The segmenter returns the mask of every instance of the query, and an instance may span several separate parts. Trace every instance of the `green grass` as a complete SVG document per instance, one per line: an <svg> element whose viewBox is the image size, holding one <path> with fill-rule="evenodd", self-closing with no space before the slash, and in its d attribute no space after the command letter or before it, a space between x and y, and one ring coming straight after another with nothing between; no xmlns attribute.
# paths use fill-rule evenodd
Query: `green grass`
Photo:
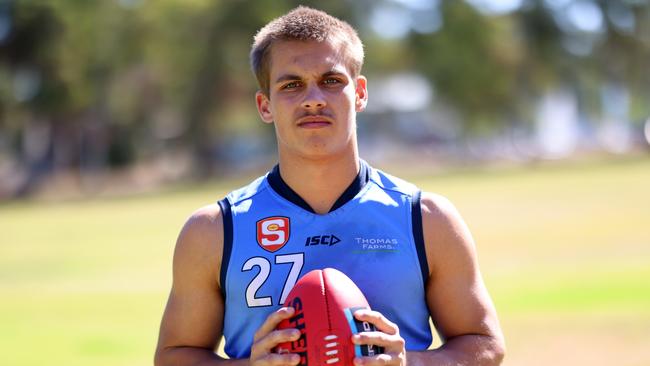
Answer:
<svg viewBox="0 0 650 366"><path fill-rule="evenodd" d="M479 250L487 266L494 267L485 275L499 280L498 286L532 285L535 289L549 283L553 289L564 287L574 288L584 284L585 288L602 286L601 297L609 299L613 285L622 285L648 304L650 281L639 281L650 277L650 162L646 159L584 166L573 165L540 169L519 170L500 175L493 173L487 176L451 177L440 184L434 180L420 182L424 188L442 192L454 201L472 228ZM513 273L519 274L521 282L513 278L505 279ZM572 296L565 296L567 303L571 302ZM573 292L578 296L582 293L578 290Z"/></svg>
<svg viewBox="0 0 650 366"><path fill-rule="evenodd" d="M577 337L586 339L606 328L611 336L631 344L648 335L638 329L650 329L650 157L581 163L560 163L535 167L467 170L432 176L423 173L409 177L424 189L445 195L455 203L467 221L476 240L483 273L497 307L511 346L509 352L519 364L533 364L524 361L530 345L517 333L535 328L537 342L546 342L562 325ZM235 188L238 183L188 187L172 192L127 198L56 203L22 202L0 205L0 365L151 365L160 318L170 284L171 260L175 238L185 219L194 209L220 198L227 188ZM649 364L645 354L627 362L619 358L619 365ZM636 349L622 349L627 353L634 353Z"/></svg>

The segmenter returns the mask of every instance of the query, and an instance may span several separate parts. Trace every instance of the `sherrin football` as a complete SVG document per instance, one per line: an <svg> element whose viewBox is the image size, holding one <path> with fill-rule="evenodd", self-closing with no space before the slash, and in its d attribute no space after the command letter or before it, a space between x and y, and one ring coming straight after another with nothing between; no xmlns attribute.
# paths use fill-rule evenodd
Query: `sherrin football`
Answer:
<svg viewBox="0 0 650 366"><path fill-rule="evenodd" d="M299 279L290 292L284 305L293 307L295 311L293 316L278 325L277 329L297 328L301 333L300 338L293 342L283 343L277 346L276 353L297 353L301 358L299 365L321 366L352 366L354 356L371 356L382 352L381 348L376 346L361 346L353 344L351 340L352 335L360 332L376 330L372 324L355 320L352 313L361 308L370 308L363 294L350 278L338 270L330 268L326 268L322 270L313 270Z"/></svg>

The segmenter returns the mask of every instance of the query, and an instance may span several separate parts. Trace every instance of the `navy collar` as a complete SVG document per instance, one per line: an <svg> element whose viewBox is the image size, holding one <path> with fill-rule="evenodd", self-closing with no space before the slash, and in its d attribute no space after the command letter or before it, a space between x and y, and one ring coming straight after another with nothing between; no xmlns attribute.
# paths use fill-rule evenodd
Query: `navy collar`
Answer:
<svg viewBox="0 0 650 366"><path fill-rule="evenodd" d="M276 165L269 173L267 178L270 185L273 190L285 199L306 210L314 214L315 212L308 203L293 190L281 177L280 172L279 165ZM329 211L332 212L341 207L355 197L363 188L368 183L370 175L369 172L369 167L365 161L360 160L360 170L356 177L336 201Z"/></svg>

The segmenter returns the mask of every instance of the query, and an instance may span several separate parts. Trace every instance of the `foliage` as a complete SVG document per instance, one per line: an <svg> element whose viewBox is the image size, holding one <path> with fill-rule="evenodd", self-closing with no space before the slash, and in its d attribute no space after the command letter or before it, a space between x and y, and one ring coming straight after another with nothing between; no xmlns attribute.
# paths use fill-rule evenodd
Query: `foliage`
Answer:
<svg viewBox="0 0 650 366"><path fill-rule="evenodd" d="M367 59L365 73L375 75L408 70L424 75L435 89L438 105L443 104L459 115L465 135L484 134L514 126L530 124L537 100L550 90L564 87L578 91L584 114L596 116L602 112L602 90L605 85L621 86L630 93L630 118L638 123L650 114L647 100L650 95L650 74L646 72L650 51L650 5L644 1L580 1L599 8L604 22L598 30L586 31L566 25L565 10L552 8L546 0L529 0L509 13L492 14L474 5L475 1L339 1L333 2L301 1L128 0L64 1L0 0L0 160L13 162L26 176L23 186L14 194L28 194L46 175L60 170L99 171L180 152L191 155L196 174L207 176L231 167L230 154L246 160L246 146L261 141L269 147L272 130L259 124L252 99L256 86L248 65L248 53L253 34L265 23L300 3L321 8L355 25L366 43ZM395 24L422 18L431 24L437 15L442 23L423 32L415 27L396 39L383 38L372 25L373 17L382 6L394 11Z"/></svg>

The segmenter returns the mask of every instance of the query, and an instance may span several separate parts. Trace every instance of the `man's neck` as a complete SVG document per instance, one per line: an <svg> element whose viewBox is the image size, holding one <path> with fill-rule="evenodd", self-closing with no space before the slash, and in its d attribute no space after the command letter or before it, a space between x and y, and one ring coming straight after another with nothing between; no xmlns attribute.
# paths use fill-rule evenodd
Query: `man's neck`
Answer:
<svg viewBox="0 0 650 366"><path fill-rule="evenodd" d="M357 176L360 166L358 154L347 154L341 157L318 160L298 159L293 158L287 159L280 156L280 174L285 183L303 199L318 214L328 213L336 201Z"/></svg>

